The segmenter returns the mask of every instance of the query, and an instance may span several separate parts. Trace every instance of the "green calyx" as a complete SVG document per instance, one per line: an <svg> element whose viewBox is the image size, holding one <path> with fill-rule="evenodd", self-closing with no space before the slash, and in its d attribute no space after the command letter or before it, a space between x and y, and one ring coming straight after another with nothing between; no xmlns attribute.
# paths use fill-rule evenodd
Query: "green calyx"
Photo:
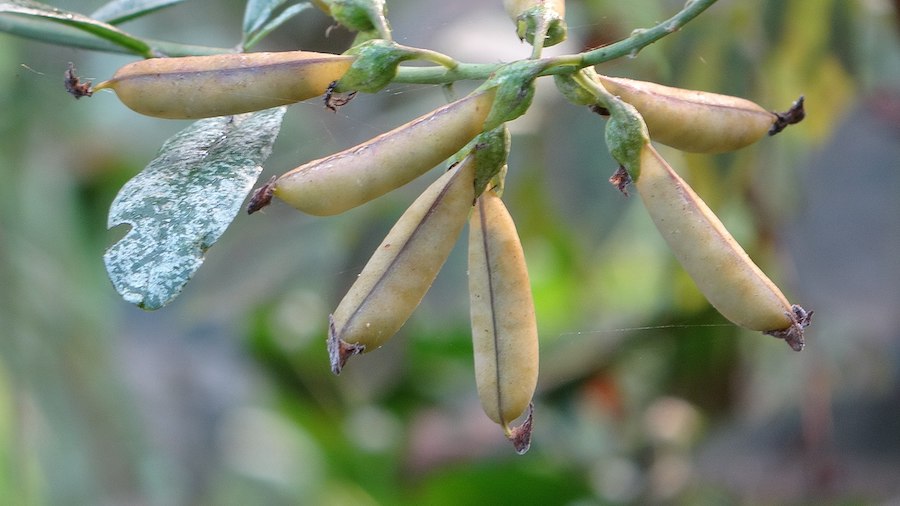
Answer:
<svg viewBox="0 0 900 506"><path fill-rule="evenodd" d="M396 77L399 64L408 60L418 59L432 62L449 69L458 67L458 62L446 55L433 51L401 45L389 40L381 39L364 40L350 49L343 54L357 56L350 68L336 84L334 91L341 92L359 91L373 93L380 91Z"/></svg>
<svg viewBox="0 0 900 506"><path fill-rule="evenodd" d="M416 53L393 42L381 39L374 39L362 43L350 49L343 54L357 56L355 61L344 75L337 83L335 91L340 92L359 91L369 93L376 93L389 84L396 77L398 65L404 61L416 58Z"/></svg>
<svg viewBox="0 0 900 506"><path fill-rule="evenodd" d="M596 95L584 87L576 80L572 74L557 74L553 76L557 88L564 97L573 104L580 106L588 106L597 104L598 100Z"/></svg>
<svg viewBox="0 0 900 506"><path fill-rule="evenodd" d="M506 164L511 144L511 138L506 124L481 134L474 140L473 154L475 158L475 176L474 185L476 198L489 186L500 195L501 194L506 171Z"/></svg>
<svg viewBox="0 0 900 506"><path fill-rule="evenodd" d="M637 181L640 176L640 158L642 149L650 142L648 129L643 119L636 109L631 105L614 97L605 104L610 113L610 118L607 123L605 133L606 143L613 158L625 167L633 181Z"/></svg>
<svg viewBox="0 0 900 506"><path fill-rule="evenodd" d="M535 41L535 37L541 30L545 30L543 43L543 47L548 47L559 43L565 40L567 36L567 25L565 21L559 13L543 4L541 4L527 10L518 17L516 21L517 34L520 40L525 40L530 44L534 45Z"/></svg>
<svg viewBox="0 0 900 506"><path fill-rule="evenodd" d="M515 119L524 114L530 106L534 95L534 80L544 69L545 65L539 62L528 60L522 60L505 65L496 71L480 88L482 89L496 87L495 99L491 110L484 124L485 131L492 130L505 123Z"/></svg>
<svg viewBox="0 0 900 506"><path fill-rule="evenodd" d="M650 142L649 131L640 113L630 104L611 94L596 78L596 74L591 67L569 75L571 81L557 79L557 85L563 84L562 90L567 97L577 103L589 102L585 105L597 105L607 110L609 117L605 132L606 143L613 158L625 168L633 181L637 181L640 175L640 158L642 149ZM588 96L594 97L592 102ZM578 86L582 91L575 90Z"/></svg>

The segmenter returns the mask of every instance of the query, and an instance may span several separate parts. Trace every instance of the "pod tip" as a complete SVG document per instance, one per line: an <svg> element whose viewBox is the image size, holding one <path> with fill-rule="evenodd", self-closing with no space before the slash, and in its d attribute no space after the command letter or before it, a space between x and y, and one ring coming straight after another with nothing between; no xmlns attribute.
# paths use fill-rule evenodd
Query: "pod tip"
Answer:
<svg viewBox="0 0 900 506"><path fill-rule="evenodd" d="M506 433L506 437L511 441L516 451L519 455L525 454L530 448L533 426L533 403L529 403L528 412L526 419L520 426L512 428L504 427Z"/></svg>
<svg viewBox="0 0 900 506"><path fill-rule="evenodd" d="M269 205L272 199L275 187L277 176L272 176L264 185L254 190L254 191L247 205L247 213L252 214Z"/></svg>
<svg viewBox="0 0 900 506"><path fill-rule="evenodd" d="M790 109L784 112L775 112L776 119L768 133L771 136L775 135L785 129L787 126L798 123L804 119L806 115L804 104L804 96L800 96L792 105Z"/></svg>
<svg viewBox="0 0 900 506"><path fill-rule="evenodd" d="M340 374L347 360L352 356L360 354L365 351L365 346L358 344L349 344L339 338L336 331L333 315L329 315L329 330L327 342L327 346L332 372L336 375Z"/></svg>

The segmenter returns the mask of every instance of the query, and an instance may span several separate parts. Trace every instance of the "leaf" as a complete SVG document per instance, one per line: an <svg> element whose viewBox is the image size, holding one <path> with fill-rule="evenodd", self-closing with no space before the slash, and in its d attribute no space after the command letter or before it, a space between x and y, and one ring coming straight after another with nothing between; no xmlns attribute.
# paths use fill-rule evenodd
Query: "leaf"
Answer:
<svg viewBox="0 0 900 506"><path fill-rule="evenodd" d="M197 121L166 141L155 159L139 174L125 184L112 203L108 221L109 229L121 224L130 224L131 230L105 253L104 260L108 273L116 289L125 300L148 310L161 308L177 296L203 262L206 250L211 247L231 223L262 170L260 165L270 154L286 108L281 107L244 115L212 118Z"/></svg>
<svg viewBox="0 0 900 506"><path fill-rule="evenodd" d="M90 17L99 21L103 21L114 25L119 24L176 4L184 2L186 0L112 0L92 13Z"/></svg>
<svg viewBox="0 0 900 506"><path fill-rule="evenodd" d="M24 16L33 20L40 19L73 27L91 34L146 57L152 56L151 48L145 41L128 34L109 24L98 21L84 15L60 9L30 0L8 0L0 2L0 18L4 14L10 14L18 16ZM32 26L31 37L40 38L40 30L34 31ZM58 38L54 41L59 42Z"/></svg>
<svg viewBox="0 0 900 506"><path fill-rule="evenodd" d="M70 47L119 53L134 54L134 51L100 38L74 27L57 23L51 23L36 17L5 14L0 11L0 31L27 38Z"/></svg>
<svg viewBox="0 0 900 506"><path fill-rule="evenodd" d="M245 40L252 34L261 28L271 16L275 9L276 9L286 1L284 0L248 0L245 9L243 24L243 31Z"/></svg>
<svg viewBox="0 0 900 506"><path fill-rule="evenodd" d="M290 6L283 11L278 16L270 21L261 28L249 35L246 41L243 45L245 50L250 48L287 21L308 8L313 7L308 3L301 3Z"/></svg>

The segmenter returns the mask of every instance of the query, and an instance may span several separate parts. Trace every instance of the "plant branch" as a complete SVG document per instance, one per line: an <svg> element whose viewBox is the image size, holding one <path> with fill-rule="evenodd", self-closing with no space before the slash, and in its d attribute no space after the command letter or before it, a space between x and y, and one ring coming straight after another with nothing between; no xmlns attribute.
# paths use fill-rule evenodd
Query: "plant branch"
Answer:
<svg viewBox="0 0 900 506"><path fill-rule="evenodd" d="M671 18L649 29L640 29L633 31L630 37L610 45L598 48L581 54L581 67L594 65L628 55L632 56L645 47L678 30L701 13L714 4L718 0L688 0L683 9Z"/></svg>
<svg viewBox="0 0 900 506"><path fill-rule="evenodd" d="M542 60L547 68L541 75L572 73L582 68L598 64L628 55L634 55L643 48L678 30L701 13L714 4L718 0L689 0L681 11L670 18L648 29L639 29L634 31L631 36L618 42L583 53L546 58ZM451 70L439 67L401 67L393 82L419 84L447 84L459 80L484 80L503 64L472 64L460 63L457 67Z"/></svg>

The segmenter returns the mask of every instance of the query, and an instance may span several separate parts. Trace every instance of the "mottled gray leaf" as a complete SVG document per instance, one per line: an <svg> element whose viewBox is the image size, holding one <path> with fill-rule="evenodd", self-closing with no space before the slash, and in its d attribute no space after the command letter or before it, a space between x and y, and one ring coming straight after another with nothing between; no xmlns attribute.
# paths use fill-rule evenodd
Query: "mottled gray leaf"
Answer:
<svg viewBox="0 0 900 506"><path fill-rule="evenodd" d="M108 221L109 228L124 224L132 227L121 240L109 248L104 256L106 268L115 287L125 300L148 310L161 308L177 296L203 262L206 250L221 236L239 211L242 203L258 178L262 163L270 154L285 111L283 107L250 114L205 119L195 122L166 141L155 159L139 174L125 184L112 203Z"/></svg>

